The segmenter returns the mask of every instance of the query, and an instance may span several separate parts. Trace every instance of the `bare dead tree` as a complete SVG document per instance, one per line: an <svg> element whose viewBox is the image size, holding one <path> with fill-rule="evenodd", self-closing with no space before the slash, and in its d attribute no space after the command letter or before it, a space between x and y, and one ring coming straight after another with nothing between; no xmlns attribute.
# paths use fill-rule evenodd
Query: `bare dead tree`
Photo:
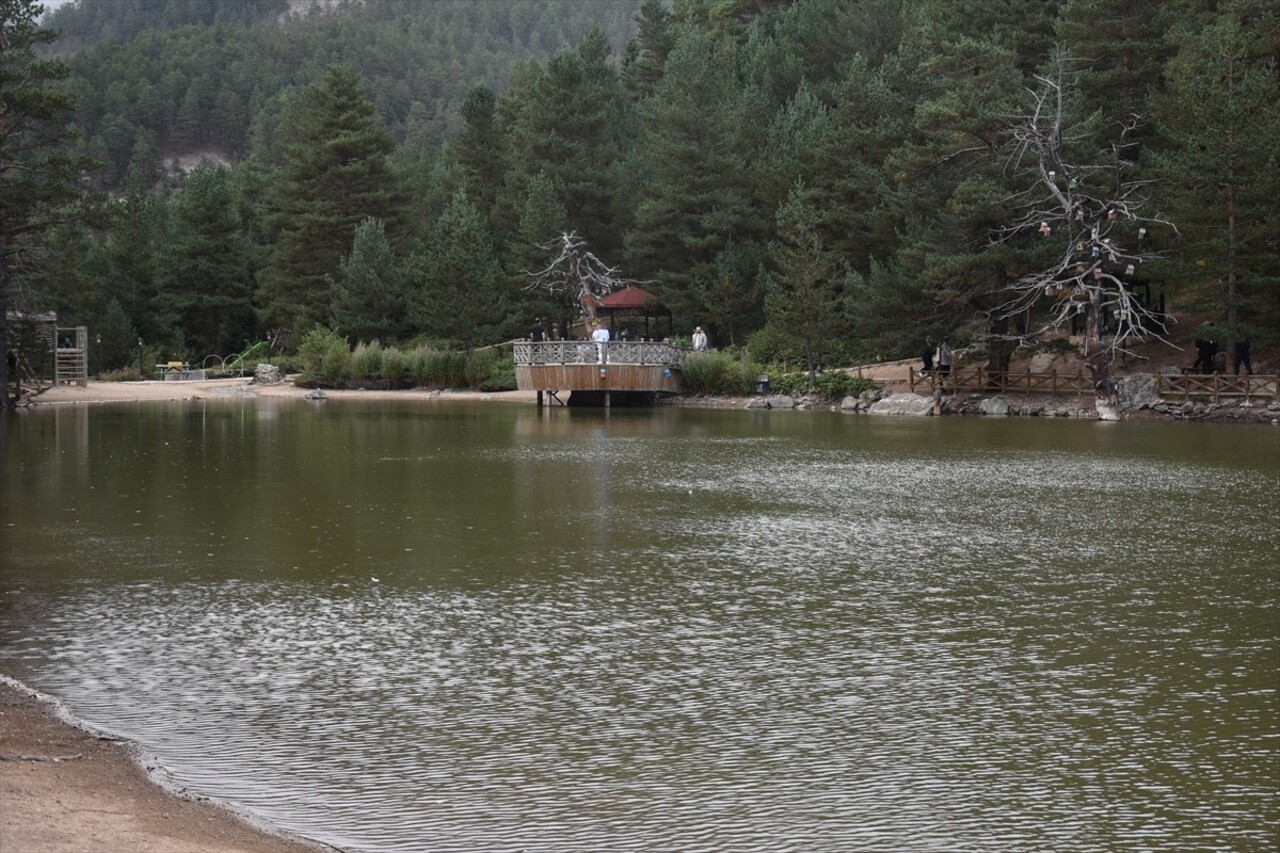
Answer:
<svg viewBox="0 0 1280 853"><path fill-rule="evenodd" d="M641 282L619 276L617 267L610 267L585 248L587 243L574 232L566 232L556 240L537 245L541 249L556 256L547 267L538 272L520 271L529 280L525 289L535 289L544 291L567 302L576 302L586 317L594 323L596 316L596 303L602 298L628 285Z"/></svg>
<svg viewBox="0 0 1280 853"><path fill-rule="evenodd" d="M1036 76L1040 87L1030 91L1030 110L1011 127L1012 152L1007 169L1015 175L1028 177L1028 188L1007 200L1020 212L1016 221L993 232L993 243L1033 240L1052 241L1054 257L1046 266L1018 277L1003 290L1007 298L992 313L997 319L1023 315L1034 319L1023 334L999 337L1020 342L1084 321L1084 354L1099 396L1111 396L1110 366L1118 355L1132 355L1128 346L1151 337L1164 340L1165 318L1136 297L1133 280L1142 263L1158 257L1148 239L1153 224L1177 229L1160 214L1147 215L1146 182L1133 178L1134 136L1144 122L1135 114L1120 123L1110 153L1089 148L1095 131L1089 118L1074 115L1077 80L1069 53L1061 46L1056 50L1051 76Z"/></svg>

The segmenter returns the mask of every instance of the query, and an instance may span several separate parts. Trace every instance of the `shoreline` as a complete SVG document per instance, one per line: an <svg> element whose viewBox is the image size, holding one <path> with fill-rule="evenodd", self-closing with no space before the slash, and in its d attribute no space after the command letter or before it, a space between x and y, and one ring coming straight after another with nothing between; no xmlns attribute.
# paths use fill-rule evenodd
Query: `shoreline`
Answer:
<svg viewBox="0 0 1280 853"><path fill-rule="evenodd" d="M60 385L25 400L18 409L62 405L272 398L305 399L318 389L304 388L289 380L269 385L257 385L251 377L226 379L179 381L102 382L90 380L86 386ZM1120 420L1142 422L1244 423L1258 425L1280 425L1280 405L1259 401L1243 404L1192 404L1166 403L1158 409L1148 407L1124 412ZM325 400L478 401L507 402L534 405L538 396L536 391L484 391L409 389L322 389ZM1059 419L1044 410L1061 401L1046 396L1010 394L988 395L1008 403L1006 416ZM861 366L857 374L878 382L883 390L893 393L910 393L905 386L908 361ZM689 395L665 399L662 405L715 409L747 409L748 403L761 397ZM944 397L943 416L989 416L978 409L984 395L967 394ZM797 405L798 409L841 411L841 401ZM1093 400L1088 400L1073 417L1080 417L1085 409L1093 409Z"/></svg>
<svg viewBox="0 0 1280 853"><path fill-rule="evenodd" d="M285 832L244 812L166 782L162 771L137 744L100 733L77 719L60 703L14 678L7 665L0 677L0 849L8 853L65 853L86 851L148 853L331 853L338 849Z"/></svg>

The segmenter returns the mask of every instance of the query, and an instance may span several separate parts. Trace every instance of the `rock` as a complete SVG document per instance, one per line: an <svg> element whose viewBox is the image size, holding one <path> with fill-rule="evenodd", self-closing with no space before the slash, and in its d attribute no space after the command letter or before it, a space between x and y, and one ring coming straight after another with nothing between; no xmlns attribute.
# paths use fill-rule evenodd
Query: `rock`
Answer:
<svg viewBox="0 0 1280 853"><path fill-rule="evenodd" d="M851 396L846 396L842 401L840 405L841 411L859 411L861 406L859 399Z"/></svg>
<svg viewBox="0 0 1280 853"><path fill-rule="evenodd" d="M912 416L931 416L933 409L933 401L928 397L907 393L898 393L876 402L866 411L872 414Z"/></svg>
<svg viewBox="0 0 1280 853"><path fill-rule="evenodd" d="M1165 376L1178 376L1182 375L1182 368L1175 365L1166 365L1160 368L1160 375Z"/></svg>
<svg viewBox="0 0 1280 853"><path fill-rule="evenodd" d="M1095 404L1096 415L1100 420L1107 421L1117 421L1121 420L1121 413L1118 407L1111 404L1105 403L1100 400Z"/></svg>
<svg viewBox="0 0 1280 853"><path fill-rule="evenodd" d="M322 401L327 399L327 395L322 389L314 389L305 394L305 399L310 400L317 400Z"/></svg>
<svg viewBox="0 0 1280 853"><path fill-rule="evenodd" d="M1139 373L1119 378L1116 382L1116 393L1115 408L1122 412L1138 410L1151 407L1163 401L1156 390L1155 378L1153 374Z"/></svg>
<svg viewBox="0 0 1280 853"><path fill-rule="evenodd" d="M768 408L768 403L767 399L760 397L752 398L747 401L745 408L750 409L763 409Z"/></svg>
<svg viewBox="0 0 1280 853"><path fill-rule="evenodd" d="M989 397L981 400L978 405L979 414L993 416L1008 416L1010 409L1009 404L999 397Z"/></svg>
<svg viewBox="0 0 1280 853"><path fill-rule="evenodd" d="M283 376L279 367L270 364L262 363L256 366L253 384L265 385L278 384L283 381Z"/></svg>
<svg viewBox="0 0 1280 853"><path fill-rule="evenodd" d="M795 401L792 397L784 395L775 395L767 398L767 408L791 409L795 407Z"/></svg>

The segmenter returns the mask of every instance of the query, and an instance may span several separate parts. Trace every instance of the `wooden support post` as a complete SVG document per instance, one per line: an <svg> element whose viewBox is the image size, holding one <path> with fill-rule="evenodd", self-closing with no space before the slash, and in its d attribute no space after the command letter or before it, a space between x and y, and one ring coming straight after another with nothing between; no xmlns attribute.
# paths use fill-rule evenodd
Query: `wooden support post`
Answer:
<svg viewBox="0 0 1280 853"><path fill-rule="evenodd" d="M539 389L536 393L536 403L538 410L544 407L543 391Z"/></svg>

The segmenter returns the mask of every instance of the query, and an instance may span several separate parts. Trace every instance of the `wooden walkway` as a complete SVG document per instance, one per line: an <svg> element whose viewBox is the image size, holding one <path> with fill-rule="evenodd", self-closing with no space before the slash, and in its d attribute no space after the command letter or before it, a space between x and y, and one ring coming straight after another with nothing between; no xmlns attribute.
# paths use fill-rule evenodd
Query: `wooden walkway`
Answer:
<svg viewBox="0 0 1280 853"><path fill-rule="evenodd" d="M912 366L908 382L912 391L941 389L946 392L1001 393L1027 394L1042 393L1056 396L1064 394L1080 397L1093 393L1093 381L1090 374L1082 369L1072 372L995 372L979 367L953 370L946 374L923 373ZM1182 400L1201 399L1217 403L1224 399L1280 399L1280 375L1253 375L1195 374L1185 373L1178 375L1155 374L1155 391L1163 398Z"/></svg>
<svg viewBox="0 0 1280 853"><path fill-rule="evenodd" d="M601 404L609 406L614 392L645 394L674 394L684 392L682 366L690 350L661 342L612 341L605 343L582 341L517 341L513 347L518 389L538 391L540 405L543 392L549 392L553 400L559 401L559 392L589 392L600 396Z"/></svg>

